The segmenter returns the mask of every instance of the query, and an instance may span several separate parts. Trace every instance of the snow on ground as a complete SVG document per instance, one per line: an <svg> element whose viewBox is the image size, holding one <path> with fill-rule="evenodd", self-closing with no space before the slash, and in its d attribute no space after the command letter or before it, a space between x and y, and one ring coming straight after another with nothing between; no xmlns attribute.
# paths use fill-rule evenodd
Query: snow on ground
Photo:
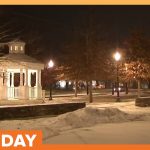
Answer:
<svg viewBox="0 0 150 150"><path fill-rule="evenodd" d="M116 123L100 124L96 124L96 125L91 127L77 128L72 130L68 130L60 133L59 135L52 137L51 137L44 139L44 143L55 144L150 144L150 129L149 124L150 126L150 121L134 121L132 122Z"/></svg>
<svg viewBox="0 0 150 150"><path fill-rule="evenodd" d="M122 111L130 114L150 114L150 107L139 107L135 106L135 101L131 100L133 101L125 102L110 102L96 103L88 104L87 107L100 108L117 108Z"/></svg>
<svg viewBox="0 0 150 150"><path fill-rule="evenodd" d="M51 117L49 116L41 118L32 118L24 120L10 120L0 121L0 129L33 129L42 130L43 132L43 142L49 143L50 142L51 144L51 139L52 137L61 135L64 132L70 131L74 129L84 128L89 127L87 128L91 128L97 125L97 126L101 126L105 124L119 124L127 122L144 121L150 121L150 108L148 107L144 108L134 106L134 102L127 102L115 103L111 102L113 103L98 103L88 104L87 107L76 111L60 115L56 117Z"/></svg>

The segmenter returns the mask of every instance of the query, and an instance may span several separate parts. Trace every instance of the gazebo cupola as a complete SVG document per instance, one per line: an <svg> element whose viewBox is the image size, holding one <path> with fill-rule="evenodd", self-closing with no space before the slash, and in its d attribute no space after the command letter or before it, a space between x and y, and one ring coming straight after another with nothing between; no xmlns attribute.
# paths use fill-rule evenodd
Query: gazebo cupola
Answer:
<svg viewBox="0 0 150 150"><path fill-rule="evenodd" d="M25 51L25 42L19 41L12 41L14 42L9 42L8 47L9 45L9 53L23 53L24 55Z"/></svg>

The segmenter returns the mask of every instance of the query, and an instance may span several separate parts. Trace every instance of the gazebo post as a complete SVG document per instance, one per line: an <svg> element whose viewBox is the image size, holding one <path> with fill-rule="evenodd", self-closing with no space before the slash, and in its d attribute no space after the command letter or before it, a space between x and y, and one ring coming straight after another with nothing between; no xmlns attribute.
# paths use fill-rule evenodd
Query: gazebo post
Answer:
<svg viewBox="0 0 150 150"><path fill-rule="evenodd" d="M23 86L23 69L21 67L20 72L20 86Z"/></svg>
<svg viewBox="0 0 150 150"><path fill-rule="evenodd" d="M26 67L25 72L25 86L28 86L28 69Z"/></svg>
<svg viewBox="0 0 150 150"><path fill-rule="evenodd" d="M14 87L14 72L11 72L11 76L12 74L11 79L11 87Z"/></svg>
<svg viewBox="0 0 150 150"><path fill-rule="evenodd" d="M7 93L6 93L8 100L11 96L11 92L12 93L10 85L10 73L9 70L6 74L6 81L7 79L6 84Z"/></svg>
<svg viewBox="0 0 150 150"><path fill-rule="evenodd" d="M10 87L10 72L5 73L8 75L6 75L7 81L7 87Z"/></svg>
<svg viewBox="0 0 150 150"><path fill-rule="evenodd" d="M31 87L31 72L28 72L28 86Z"/></svg>
<svg viewBox="0 0 150 150"><path fill-rule="evenodd" d="M38 82L37 86L38 84L37 89L38 95L37 95L39 100L40 99L42 98L42 93L41 80L41 70L39 70L37 71L38 75Z"/></svg>
<svg viewBox="0 0 150 150"><path fill-rule="evenodd" d="M12 97L14 97L14 89L15 91L14 86L14 72L11 72L11 89L12 93L11 91Z"/></svg>
<svg viewBox="0 0 150 150"><path fill-rule="evenodd" d="M28 77L29 79L28 72L28 68L26 68L25 71L25 90L26 96L25 94L25 99L29 99L29 90Z"/></svg>
<svg viewBox="0 0 150 150"><path fill-rule="evenodd" d="M4 85L3 84L3 73L1 69L0 71L0 86Z"/></svg>
<svg viewBox="0 0 150 150"><path fill-rule="evenodd" d="M7 88L8 90L7 85L7 73L5 68L4 70L4 74L3 79L4 77L3 90L3 98L4 100L8 99L7 92Z"/></svg>
<svg viewBox="0 0 150 150"><path fill-rule="evenodd" d="M0 71L0 99L2 99L3 95L3 73L1 69Z"/></svg>
<svg viewBox="0 0 150 150"><path fill-rule="evenodd" d="M38 70L36 70L35 74L36 72L36 80L35 87L38 87L38 83L39 85L38 80Z"/></svg>
<svg viewBox="0 0 150 150"><path fill-rule="evenodd" d="M24 69L20 68L20 90L19 94L20 92L19 98L23 100L24 98L25 100L25 87L23 85L23 70Z"/></svg>
<svg viewBox="0 0 150 150"><path fill-rule="evenodd" d="M39 97L39 79L38 81L39 75L38 70L36 70L36 82L35 86L36 90L36 96L35 94L37 100Z"/></svg>

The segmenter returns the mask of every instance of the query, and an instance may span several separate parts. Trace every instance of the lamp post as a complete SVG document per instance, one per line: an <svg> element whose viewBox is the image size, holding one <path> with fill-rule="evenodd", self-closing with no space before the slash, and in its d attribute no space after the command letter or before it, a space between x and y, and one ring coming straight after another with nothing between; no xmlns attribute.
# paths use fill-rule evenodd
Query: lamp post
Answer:
<svg viewBox="0 0 150 150"><path fill-rule="evenodd" d="M49 100L52 100L52 83L50 81L49 88ZM54 67L54 63L53 60L50 60L48 63L48 69L52 69Z"/></svg>
<svg viewBox="0 0 150 150"><path fill-rule="evenodd" d="M117 71L117 88L116 86L117 90L117 102L120 102L120 98L119 87L119 62L121 58L121 54L118 52L117 51L114 55L115 61L116 59Z"/></svg>
<svg viewBox="0 0 150 150"><path fill-rule="evenodd" d="M125 89L127 95L128 93L128 83L126 81L125 85ZM125 68L127 74L128 68L126 63L125 62Z"/></svg>

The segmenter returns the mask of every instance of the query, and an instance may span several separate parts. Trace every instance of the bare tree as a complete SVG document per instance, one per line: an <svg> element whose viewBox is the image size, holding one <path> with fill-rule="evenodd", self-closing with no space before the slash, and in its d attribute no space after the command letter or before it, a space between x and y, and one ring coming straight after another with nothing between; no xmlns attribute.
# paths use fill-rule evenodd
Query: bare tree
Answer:
<svg viewBox="0 0 150 150"><path fill-rule="evenodd" d="M105 72L107 66L107 62L108 56L107 51L106 40L103 32L100 34L97 33L104 30L100 29L100 25L95 24L95 20L94 22L93 17L91 12L89 12L82 22L73 27L72 38L67 42L66 47L64 47L63 53L61 61L62 62L62 66L64 66L64 74L68 79L77 81L76 82L76 83L80 80L86 81L89 85L89 102L93 102L92 89L92 80L97 80L101 79L105 76L106 76Z"/></svg>

